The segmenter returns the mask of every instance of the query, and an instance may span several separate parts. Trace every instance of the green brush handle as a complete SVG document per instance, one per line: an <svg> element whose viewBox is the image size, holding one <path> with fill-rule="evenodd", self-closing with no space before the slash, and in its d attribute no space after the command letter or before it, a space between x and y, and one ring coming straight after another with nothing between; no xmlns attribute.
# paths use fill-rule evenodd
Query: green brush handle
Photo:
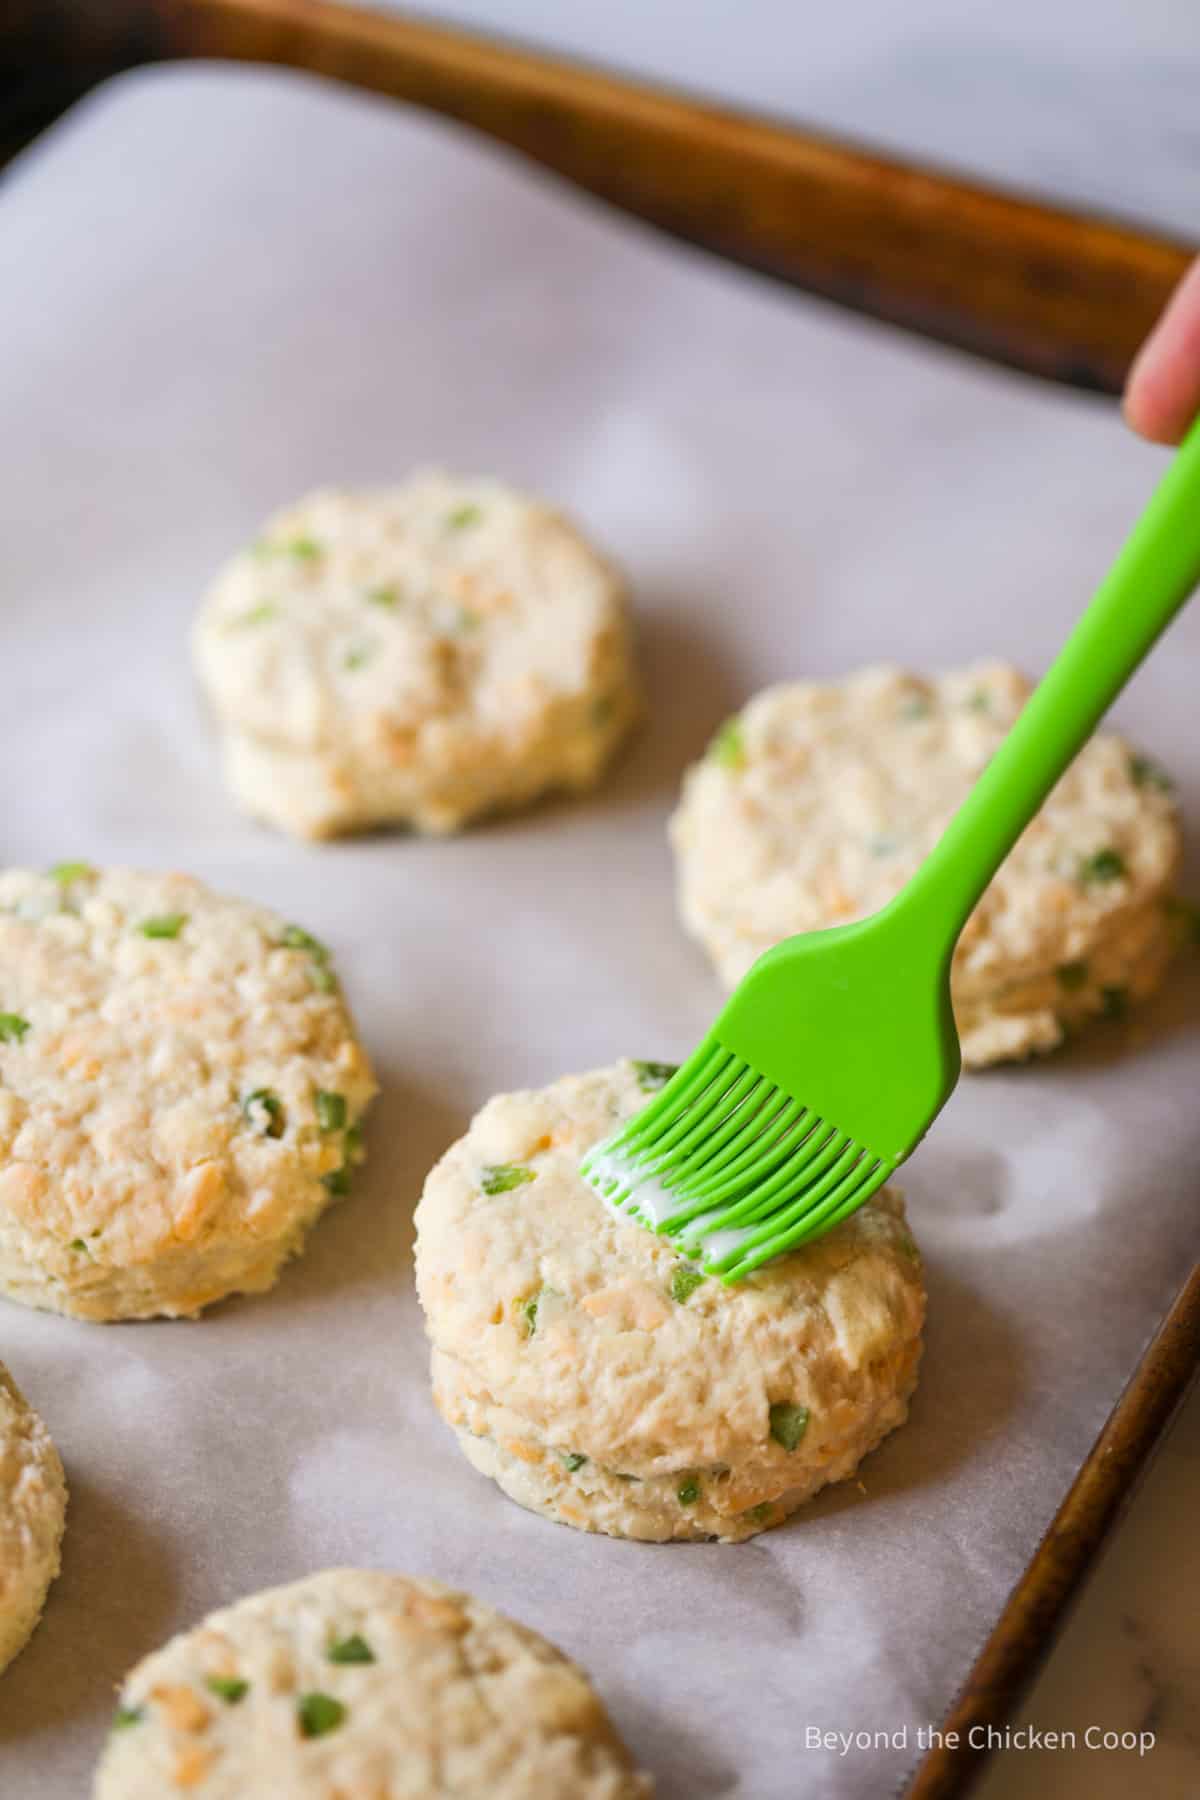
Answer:
<svg viewBox="0 0 1200 1800"><path fill-rule="evenodd" d="M1198 420L1183 442L1085 613L935 848L892 905L906 909L914 902L948 934L946 949L951 950L969 914L1010 849L1126 683L1200 581L1200 424Z"/></svg>

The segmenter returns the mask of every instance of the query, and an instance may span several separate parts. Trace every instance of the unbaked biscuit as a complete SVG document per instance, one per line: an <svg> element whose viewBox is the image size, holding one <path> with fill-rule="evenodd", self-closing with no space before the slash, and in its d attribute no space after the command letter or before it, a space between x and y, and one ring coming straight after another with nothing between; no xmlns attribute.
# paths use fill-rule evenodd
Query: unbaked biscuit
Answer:
<svg viewBox="0 0 1200 1800"><path fill-rule="evenodd" d="M407 824L425 833L451 833L479 815L519 806L550 790L582 790L595 783L640 709L624 586L614 570L559 513L498 482L426 472L391 490L316 493L270 518L259 541L223 569L204 603L192 637L196 667L223 734L227 779L242 809L301 837L318 838L383 824Z"/></svg>
<svg viewBox="0 0 1200 1800"><path fill-rule="evenodd" d="M732 1542L777 1524L826 1483L849 1475L864 1455L905 1418L920 1356L924 1301L919 1259L898 1196L886 1189L827 1236L728 1286L684 1261L669 1241L610 1211L578 1172L581 1155L639 1109L664 1073L659 1065L626 1062L535 1091L493 1098L430 1174L417 1213L417 1283L431 1338L434 1397L469 1459L518 1502L578 1528L652 1540L716 1537Z"/></svg>
<svg viewBox="0 0 1200 1800"><path fill-rule="evenodd" d="M464 1800L648 1800L652 1783L637 1773L585 1675L545 1640L462 1592L396 1574L336 1569L241 1600L146 1658L129 1675L95 1783L94 1800L155 1800L184 1791L199 1800L439 1800L450 1793Z"/></svg>
<svg viewBox="0 0 1200 1800"><path fill-rule="evenodd" d="M1013 668L997 662L927 679L891 668L871 668L835 684L800 682L766 689L718 734L705 759L689 771L670 830L677 863L679 908L686 929L703 944L727 986L734 986L760 954L787 936L858 919L883 907L920 865L1013 723L1031 688ZM1097 1015L1117 1013L1159 987L1175 940L1170 896L1180 857L1180 826L1165 774L1116 735L1099 734L1086 745L1007 858L968 921L953 958L952 993L965 1064L972 1067L1054 1048L1068 1031Z"/></svg>
<svg viewBox="0 0 1200 1800"><path fill-rule="evenodd" d="M48 1590L58 1572L68 1493L61 1462L44 1423L27 1404L4 1365L0 1363L0 1670L4 1669L25 1644L40 1618Z"/></svg>
<svg viewBox="0 0 1200 1800"><path fill-rule="evenodd" d="M300 927L257 905L223 897L185 875L96 870L76 862L43 874L13 869L0 874L0 1292L22 1303L93 1320L189 1315L230 1293L265 1290L331 1199L344 1192L360 1152L360 1120L376 1087L324 946Z"/></svg>

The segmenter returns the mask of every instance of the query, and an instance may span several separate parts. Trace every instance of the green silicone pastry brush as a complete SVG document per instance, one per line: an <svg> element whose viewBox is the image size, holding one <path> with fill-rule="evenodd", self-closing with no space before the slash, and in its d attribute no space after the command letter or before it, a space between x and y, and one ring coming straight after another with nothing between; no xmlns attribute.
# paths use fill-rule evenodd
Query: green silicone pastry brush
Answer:
<svg viewBox="0 0 1200 1800"><path fill-rule="evenodd" d="M643 1110L583 1160L583 1174L611 1205L676 1240L683 1252L729 1282L828 1230L864 1203L913 1151L951 1094L961 1068L950 994L951 957L960 931L999 865L1101 718L1200 580L1200 421L1189 433L1085 614L933 851L900 893L879 913L847 926L789 938L765 953L745 976L699 1047Z"/></svg>

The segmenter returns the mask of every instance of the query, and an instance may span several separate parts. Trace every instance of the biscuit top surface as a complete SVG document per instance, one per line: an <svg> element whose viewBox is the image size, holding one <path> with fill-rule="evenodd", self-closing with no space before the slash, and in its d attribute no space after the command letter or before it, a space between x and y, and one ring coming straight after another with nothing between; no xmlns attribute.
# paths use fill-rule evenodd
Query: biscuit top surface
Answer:
<svg viewBox="0 0 1200 1800"><path fill-rule="evenodd" d="M612 641L624 632L624 587L612 568L552 509L497 482L426 472L395 488L365 492L321 491L272 516L258 541L233 559L218 577L200 611L194 639L200 672L216 709L230 724L285 748L311 750L357 742L364 750L399 755L418 732L468 723L481 739L519 740L529 721L555 696L586 693L606 668L624 674Z"/></svg>
<svg viewBox="0 0 1200 1800"><path fill-rule="evenodd" d="M26 1403L4 1365L0 1363L0 1646L4 1646L6 1619L27 1609L29 1582L43 1583L56 1563L58 1542L67 1498L61 1462L43 1421Z"/></svg>
<svg viewBox="0 0 1200 1800"><path fill-rule="evenodd" d="M898 1197L885 1191L827 1236L728 1287L712 1277L698 1282L667 1239L611 1212L578 1173L581 1155L644 1105L662 1073L657 1066L625 1062L536 1091L493 1098L431 1173L417 1212L417 1279L430 1335L437 1348L458 1360L493 1397L539 1429L547 1442L643 1477L677 1468L682 1459L707 1465L776 1458L786 1470L788 1452L771 1438L772 1406L802 1406L820 1419L821 1433L838 1430L839 1410L856 1383L919 1335L924 1303L919 1261Z"/></svg>
<svg viewBox="0 0 1200 1800"><path fill-rule="evenodd" d="M685 918L714 948L725 974L735 980L761 950L783 936L865 916L887 903L922 862L1017 717L1031 686L1014 668L991 662L929 680L888 667L867 669L835 684L796 682L760 692L715 740L708 756L689 772L672 826ZM1170 882L1179 856L1179 831L1168 783L1160 770L1115 735L1101 734L1086 745L992 881L961 938L955 971L961 993L1023 969L1043 968L1084 954L1119 914L1135 908Z"/></svg>
<svg viewBox="0 0 1200 1800"><path fill-rule="evenodd" d="M256 905L221 897L193 878L72 864L46 875L14 869L0 874L0 1223L8 1230L52 1239L113 1265L130 1266L196 1242L278 1236L299 1213L325 1199L320 1180L342 1162L344 1133L376 1089L323 946L284 919Z"/></svg>
<svg viewBox="0 0 1200 1800"><path fill-rule="evenodd" d="M97 1800L136 1800L184 1792L209 1800L248 1800L254 1796L370 1796L370 1800L425 1800L451 1793L475 1800L638 1800L650 1787L634 1774L600 1703L581 1673L544 1640L470 1597L429 1581L378 1572L332 1570L242 1600L145 1659L124 1683L117 1720L97 1778Z"/></svg>

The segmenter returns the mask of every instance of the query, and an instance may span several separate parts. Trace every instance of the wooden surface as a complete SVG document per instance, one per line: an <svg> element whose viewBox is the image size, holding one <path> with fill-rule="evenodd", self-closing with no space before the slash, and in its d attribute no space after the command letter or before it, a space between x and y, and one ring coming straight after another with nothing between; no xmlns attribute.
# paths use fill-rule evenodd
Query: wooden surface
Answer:
<svg viewBox="0 0 1200 1800"><path fill-rule="evenodd" d="M164 43L171 53L231 57L292 65L408 101L468 123L670 232L833 300L1024 370L1100 391L1119 392L1128 363L1186 264L1187 248L1158 236L1037 204L659 90L407 18L314 0L157 0Z"/></svg>

